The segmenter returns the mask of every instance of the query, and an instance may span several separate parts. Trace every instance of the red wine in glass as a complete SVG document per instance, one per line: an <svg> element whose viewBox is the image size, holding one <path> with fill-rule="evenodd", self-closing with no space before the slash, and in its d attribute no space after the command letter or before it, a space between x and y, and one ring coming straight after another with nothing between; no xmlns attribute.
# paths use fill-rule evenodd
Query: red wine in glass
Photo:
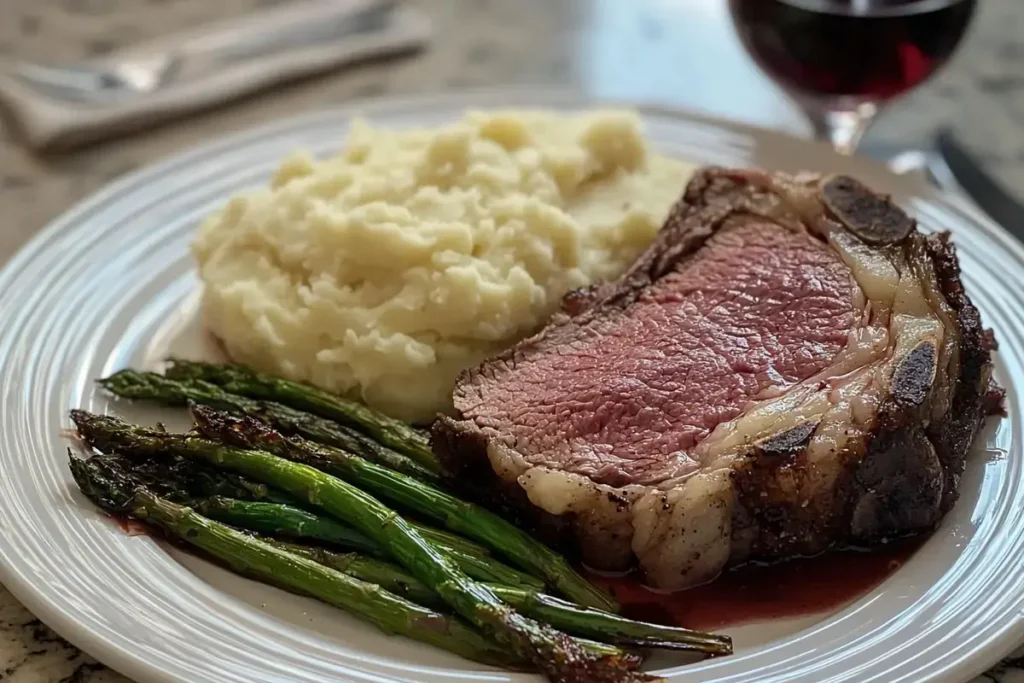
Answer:
<svg viewBox="0 0 1024 683"><path fill-rule="evenodd" d="M976 0L729 0L735 28L747 50L765 72L810 107L824 110L818 114L866 112L873 114L877 104L901 94L923 82L948 60L963 36L976 7Z"/></svg>

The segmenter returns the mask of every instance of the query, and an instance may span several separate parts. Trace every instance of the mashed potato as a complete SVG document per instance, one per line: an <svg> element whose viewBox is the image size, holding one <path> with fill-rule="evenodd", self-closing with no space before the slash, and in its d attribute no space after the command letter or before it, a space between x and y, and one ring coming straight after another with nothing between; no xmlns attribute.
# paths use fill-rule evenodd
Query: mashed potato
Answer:
<svg viewBox="0 0 1024 683"><path fill-rule="evenodd" d="M575 118L540 112L469 113L462 122L432 130L387 130L354 121L343 153L323 162L299 153L283 163L269 188L236 197L204 223L193 245L203 283L206 322L233 359L278 374L356 396L389 414L409 420L426 420L450 407L450 394L457 374L534 330L555 310L566 291L619 274L652 239L692 171L690 165L649 154L634 115L621 112L599 112Z"/></svg>

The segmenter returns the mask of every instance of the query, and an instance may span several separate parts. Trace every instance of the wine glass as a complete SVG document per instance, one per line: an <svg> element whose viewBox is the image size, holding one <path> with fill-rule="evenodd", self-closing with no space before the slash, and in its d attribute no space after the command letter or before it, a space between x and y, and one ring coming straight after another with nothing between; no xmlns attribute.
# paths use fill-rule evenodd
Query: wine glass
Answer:
<svg viewBox="0 0 1024 683"><path fill-rule="evenodd" d="M852 154L870 122L885 103L922 83L950 58L964 34L977 5L976 0L729 0L731 15L741 41L760 67L795 98L809 117L818 138L830 141L839 154Z"/></svg>

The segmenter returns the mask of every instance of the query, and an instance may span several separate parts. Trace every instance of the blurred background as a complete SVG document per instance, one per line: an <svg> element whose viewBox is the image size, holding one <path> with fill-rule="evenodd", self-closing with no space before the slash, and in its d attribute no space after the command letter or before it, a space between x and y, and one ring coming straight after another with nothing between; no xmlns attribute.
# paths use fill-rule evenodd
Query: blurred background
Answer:
<svg viewBox="0 0 1024 683"><path fill-rule="evenodd" d="M20 243L70 204L125 172L173 152L234 130L335 103L390 94L526 84L580 89L598 96L663 102L810 136L812 130L798 107L752 61L735 35L726 0L418 0L415 4L431 18L435 34L420 53L340 69L321 77L285 85L210 112L68 153L42 156L24 149L7 126L0 133L0 208L8 223L0 233L0 256L4 261ZM939 74L882 112L861 146L864 153L928 144L937 126L945 123L1007 187L1024 196L1024 3L1019 0L979 0L972 24L954 56ZM4 0L0 4L0 57L69 65L178 30L286 3L251 0Z"/></svg>

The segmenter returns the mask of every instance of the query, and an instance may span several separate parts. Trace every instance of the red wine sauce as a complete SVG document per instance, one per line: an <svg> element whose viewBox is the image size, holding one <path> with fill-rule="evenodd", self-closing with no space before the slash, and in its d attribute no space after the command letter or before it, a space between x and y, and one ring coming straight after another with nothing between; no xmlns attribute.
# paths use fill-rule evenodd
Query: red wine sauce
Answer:
<svg viewBox="0 0 1024 683"><path fill-rule="evenodd" d="M889 543L874 551L836 550L815 557L796 559L769 565L751 564L726 572L713 582L691 589L670 594L648 590L635 578L629 576L612 578L591 574L589 578L611 591L621 605L624 616L649 622L711 630L753 622L827 612L849 603L873 589L898 569L921 544L923 539L906 539Z"/></svg>

